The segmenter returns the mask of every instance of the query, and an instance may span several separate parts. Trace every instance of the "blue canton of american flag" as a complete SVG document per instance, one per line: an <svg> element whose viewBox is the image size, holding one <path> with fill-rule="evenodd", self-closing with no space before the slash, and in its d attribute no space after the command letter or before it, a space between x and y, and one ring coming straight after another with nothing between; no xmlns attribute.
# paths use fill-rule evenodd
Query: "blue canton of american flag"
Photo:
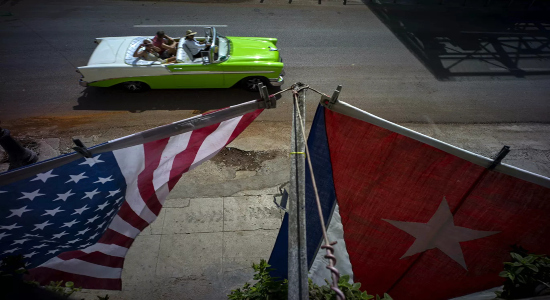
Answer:
<svg viewBox="0 0 550 300"><path fill-rule="evenodd" d="M23 254L27 269L35 268L62 253L86 248L95 244L102 236L115 217L124 199L126 192L126 183L112 153L108 152L89 158L84 158L35 176L0 188L0 257Z"/></svg>
<svg viewBox="0 0 550 300"><path fill-rule="evenodd" d="M58 280L71 281L78 287L93 289L121 289L121 275L125 257L135 238L157 218L168 195L182 175L215 155L242 132L263 110L255 110L243 115L194 130L138 145L95 155L91 158L82 158L46 172L32 172L32 166L27 167L28 177L17 182L0 186L0 258L12 255L23 255L29 271L29 278L43 284Z"/></svg>

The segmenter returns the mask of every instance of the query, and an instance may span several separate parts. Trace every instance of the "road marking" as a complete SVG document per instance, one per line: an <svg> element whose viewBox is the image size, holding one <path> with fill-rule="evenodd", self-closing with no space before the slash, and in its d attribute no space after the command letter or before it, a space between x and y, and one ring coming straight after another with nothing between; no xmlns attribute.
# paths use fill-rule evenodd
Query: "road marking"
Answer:
<svg viewBox="0 0 550 300"><path fill-rule="evenodd" d="M523 71L550 71L550 69L546 68L518 68L518 70ZM509 69L502 67L504 68L488 68L491 70L498 70L509 71Z"/></svg>
<svg viewBox="0 0 550 300"><path fill-rule="evenodd" d="M477 31L461 31L461 33L474 33L487 34L491 34L508 35L527 35L531 33L515 32L495 32Z"/></svg>
<svg viewBox="0 0 550 300"><path fill-rule="evenodd" d="M135 25L132 27L228 27L228 25Z"/></svg>

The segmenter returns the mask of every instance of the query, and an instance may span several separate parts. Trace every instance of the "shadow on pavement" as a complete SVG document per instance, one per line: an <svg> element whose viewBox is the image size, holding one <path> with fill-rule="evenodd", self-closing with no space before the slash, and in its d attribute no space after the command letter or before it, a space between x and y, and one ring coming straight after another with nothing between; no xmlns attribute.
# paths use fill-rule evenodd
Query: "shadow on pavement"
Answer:
<svg viewBox="0 0 550 300"><path fill-rule="evenodd" d="M78 99L78 104L72 108L75 110L101 110L139 112L154 110L197 110L204 111L222 108L260 98L260 94L235 88L225 89L195 89L151 90L139 93L130 93L118 87L107 88L87 87ZM270 94L279 91L279 89L270 89Z"/></svg>
<svg viewBox="0 0 550 300"><path fill-rule="evenodd" d="M446 0L440 5L441 0L380 0L374 1L362 0L370 9L431 72L438 80L451 80L461 76L504 76L522 78L531 75L550 75L550 5L548 1L518 0L513 1L507 0Z"/></svg>

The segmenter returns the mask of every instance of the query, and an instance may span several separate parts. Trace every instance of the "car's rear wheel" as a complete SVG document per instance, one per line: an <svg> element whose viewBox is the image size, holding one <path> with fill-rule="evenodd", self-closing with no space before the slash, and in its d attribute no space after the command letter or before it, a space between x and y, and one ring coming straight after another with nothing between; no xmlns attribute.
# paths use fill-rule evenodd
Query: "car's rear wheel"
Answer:
<svg viewBox="0 0 550 300"><path fill-rule="evenodd" d="M146 83L138 81L129 81L131 82L127 82L123 83L123 86L127 91L135 93L137 92L141 92L149 89L150 88Z"/></svg>
<svg viewBox="0 0 550 300"><path fill-rule="evenodd" d="M264 78L258 77L248 77L250 78L246 78L241 82L241 86L245 89L251 91L255 91L253 92L259 91L259 84L262 83L266 86L267 86L267 82Z"/></svg>

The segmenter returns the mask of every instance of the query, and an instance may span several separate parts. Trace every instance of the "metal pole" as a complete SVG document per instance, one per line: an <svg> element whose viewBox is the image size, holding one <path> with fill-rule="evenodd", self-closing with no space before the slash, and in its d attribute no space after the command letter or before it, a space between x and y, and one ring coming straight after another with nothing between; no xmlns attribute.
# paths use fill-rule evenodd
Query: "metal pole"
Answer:
<svg viewBox="0 0 550 300"><path fill-rule="evenodd" d="M307 247L306 242L305 195L305 138L300 127L305 125L305 89L299 90L304 85L298 82L293 91L298 94L298 104L294 103L293 118L293 124L291 138L291 167L289 197L289 219L288 264L288 300L305 300L309 299L308 280ZM297 109L302 116L302 124L300 121Z"/></svg>

